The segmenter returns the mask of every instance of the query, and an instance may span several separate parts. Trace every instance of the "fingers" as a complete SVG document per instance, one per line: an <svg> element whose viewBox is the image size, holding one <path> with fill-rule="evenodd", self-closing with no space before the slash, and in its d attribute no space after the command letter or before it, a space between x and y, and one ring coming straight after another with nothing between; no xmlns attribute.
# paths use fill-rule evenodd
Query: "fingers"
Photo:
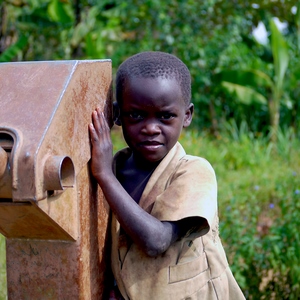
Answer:
<svg viewBox="0 0 300 300"><path fill-rule="evenodd" d="M90 123L89 126L90 139L92 143L92 144L98 140L97 136L93 123Z"/></svg>
<svg viewBox="0 0 300 300"><path fill-rule="evenodd" d="M92 120L94 127L97 132L100 131L101 126L100 121L100 113L97 108L94 112L93 110L92 116Z"/></svg>
<svg viewBox="0 0 300 300"><path fill-rule="evenodd" d="M98 132L110 131L110 130L103 112L98 108L92 113L92 119L95 130Z"/></svg>
<svg viewBox="0 0 300 300"><path fill-rule="evenodd" d="M92 123L89 124L90 137L92 142L95 142L102 138L109 138L110 136L110 129L108 125L105 117L103 112L98 108L92 113Z"/></svg>

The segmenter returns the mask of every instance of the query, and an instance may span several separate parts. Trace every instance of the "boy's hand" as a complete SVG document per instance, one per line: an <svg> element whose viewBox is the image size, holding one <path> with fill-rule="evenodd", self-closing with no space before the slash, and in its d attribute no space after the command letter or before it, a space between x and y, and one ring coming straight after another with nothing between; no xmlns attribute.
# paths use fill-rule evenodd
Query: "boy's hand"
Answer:
<svg viewBox="0 0 300 300"><path fill-rule="evenodd" d="M89 129L92 147L92 151L91 156L92 156L91 165L91 169L92 173L97 180L101 182L101 180L108 172L112 172L112 158L113 160L112 151L112 144L110 134L110 129L106 121L104 114L103 114L98 107L92 114L92 122L89 126Z"/></svg>

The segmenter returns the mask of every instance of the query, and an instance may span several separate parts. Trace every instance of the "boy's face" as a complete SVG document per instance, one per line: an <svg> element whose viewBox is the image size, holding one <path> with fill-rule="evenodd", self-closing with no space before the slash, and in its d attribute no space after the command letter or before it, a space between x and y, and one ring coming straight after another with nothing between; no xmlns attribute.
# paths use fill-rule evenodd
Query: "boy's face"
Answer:
<svg viewBox="0 0 300 300"><path fill-rule="evenodd" d="M180 135L182 128L190 125L192 119L193 107L192 103L188 106L184 102L182 95L180 86L175 79L165 79L159 78L155 79L147 78L134 78L127 81L124 87L120 107L120 119L123 131L124 138L136 157L149 162L157 162L164 158L164 157L176 143Z"/></svg>

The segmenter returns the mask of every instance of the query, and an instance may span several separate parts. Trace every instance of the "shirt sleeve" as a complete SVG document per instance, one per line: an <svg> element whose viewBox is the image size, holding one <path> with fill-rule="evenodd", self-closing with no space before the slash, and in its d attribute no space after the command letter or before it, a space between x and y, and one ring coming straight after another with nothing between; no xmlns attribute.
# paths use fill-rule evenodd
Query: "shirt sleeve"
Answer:
<svg viewBox="0 0 300 300"><path fill-rule="evenodd" d="M217 185L215 173L209 162L203 158L190 156L188 155L181 159L179 164L175 171L166 184L166 188L156 199L151 214L162 221L178 221L190 217L200 217L205 219L210 227L214 219L217 212ZM209 227L206 231L205 234L209 229Z"/></svg>

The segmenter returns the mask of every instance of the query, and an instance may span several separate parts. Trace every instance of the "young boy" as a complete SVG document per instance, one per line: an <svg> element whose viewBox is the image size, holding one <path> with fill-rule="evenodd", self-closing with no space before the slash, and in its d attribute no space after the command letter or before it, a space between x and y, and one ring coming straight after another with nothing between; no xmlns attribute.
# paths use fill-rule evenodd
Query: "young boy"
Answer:
<svg viewBox="0 0 300 300"><path fill-rule="evenodd" d="M178 141L182 128L188 127L192 121L193 105L190 101L191 95L191 83L190 74L184 63L173 55L161 52L143 52L128 58L118 69L116 80L116 98L119 111L115 123L122 126L123 134L129 148L122 150L113 157L110 131L103 114L98 108L92 115L93 122L89 127L92 145L92 172L101 187L113 213L112 224L112 270L118 287L124 299L228 299L232 300L245 299L230 270L218 233L217 196L217 185L214 171L210 164L203 158L187 155Z"/></svg>

